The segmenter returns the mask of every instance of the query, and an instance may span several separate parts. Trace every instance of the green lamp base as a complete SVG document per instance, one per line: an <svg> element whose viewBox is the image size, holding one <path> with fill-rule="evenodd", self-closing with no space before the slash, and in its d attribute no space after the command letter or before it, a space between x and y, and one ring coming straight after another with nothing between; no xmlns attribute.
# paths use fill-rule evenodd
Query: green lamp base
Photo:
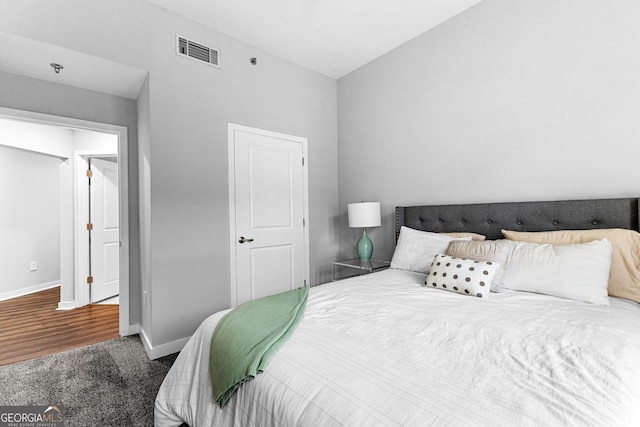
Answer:
<svg viewBox="0 0 640 427"><path fill-rule="evenodd" d="M366 228L363 228L362 236L360 238L357 243L357 254L361 261L370 261L373 251L373 245L371 241L368 237L366 233Z"/></svg>

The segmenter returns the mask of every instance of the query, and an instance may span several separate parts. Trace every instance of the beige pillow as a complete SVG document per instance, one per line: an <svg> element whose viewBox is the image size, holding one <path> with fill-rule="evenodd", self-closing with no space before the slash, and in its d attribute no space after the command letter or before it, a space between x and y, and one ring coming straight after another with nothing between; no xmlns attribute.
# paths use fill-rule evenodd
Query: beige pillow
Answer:
<svg viewBox="0 0 640 427"><path fill-rule="evenodd" d="M501 282L508 257L516 243L507 240L471 241L464 241L454 240L449 243L446 251L446 255L462 258L483 261L493 261L499 264L491 284L491 291L496 292L500 292L502 288Z"/></svg>
<svg viewBox="0 0 640 427"><path fill-rule="evenodd" d="M477 241L484 241L486 238L486 236L480 234L468 232L443 232L438 234L443 234L453 238L463 238L470 237L472 240Z"/></svg>
<svg viewBox="0 0 640 427"><path fill-rule="evenodd" d="M584 243L596 240L607 239L612 243L613 249L608 287L608 295L620 297L640 302L640 233L629 229L614 229L564 230L541 232L521 232L502 230L503 235L510 240L538 243L548 243L556 245Z"/></svg>

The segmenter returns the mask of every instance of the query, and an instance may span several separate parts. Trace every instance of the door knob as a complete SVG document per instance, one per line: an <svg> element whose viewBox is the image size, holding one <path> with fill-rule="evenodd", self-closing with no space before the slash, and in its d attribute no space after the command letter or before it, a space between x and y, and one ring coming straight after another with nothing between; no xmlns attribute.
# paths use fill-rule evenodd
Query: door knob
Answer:
<svg viewBox="0 0 640 427"><path fill-rule="evenodd" d="M243 236L241 236L238 241L242 244L242 243L249 242L253 242L254 239L247 239Z"/></svg>

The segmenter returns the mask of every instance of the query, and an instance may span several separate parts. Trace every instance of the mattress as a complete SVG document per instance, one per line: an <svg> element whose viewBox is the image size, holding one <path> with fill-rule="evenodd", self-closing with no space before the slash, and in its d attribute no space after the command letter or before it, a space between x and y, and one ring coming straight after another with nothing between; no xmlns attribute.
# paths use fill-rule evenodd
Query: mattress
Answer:
<svg viewBox="0 0 640 427"><path fill-rule="evenodd" d="M609 307L525 292L505 291L483 299L422 287L423 274L391 269L386 271L312 287L303 321L283 348L275 355L263 373L241 387L222 410L213 400L208 372L209 343L216 323L227 311L214 314L205 320L184 348L162 384L155 403L155 426L178 426L184 422L191 426L628 426L640 426L640 305L624 299L612 298Z"/></svg>

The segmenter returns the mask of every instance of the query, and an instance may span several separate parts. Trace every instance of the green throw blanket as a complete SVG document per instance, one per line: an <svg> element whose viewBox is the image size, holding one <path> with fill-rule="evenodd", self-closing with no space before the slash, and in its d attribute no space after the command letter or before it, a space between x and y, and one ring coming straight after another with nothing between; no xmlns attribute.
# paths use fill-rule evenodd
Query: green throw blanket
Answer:
<svg viewBox="0 0 640 427"><path fill-rule="evenodd" d="M270 359L282 346L293 332L303 316L308 296L308 288L304 287L282 293L250 301L240 305L225 315L217 325L211 340L209 365L213 396L218 404L223 407L238 387L243 383L252 379L263 370Z"/></svg>

